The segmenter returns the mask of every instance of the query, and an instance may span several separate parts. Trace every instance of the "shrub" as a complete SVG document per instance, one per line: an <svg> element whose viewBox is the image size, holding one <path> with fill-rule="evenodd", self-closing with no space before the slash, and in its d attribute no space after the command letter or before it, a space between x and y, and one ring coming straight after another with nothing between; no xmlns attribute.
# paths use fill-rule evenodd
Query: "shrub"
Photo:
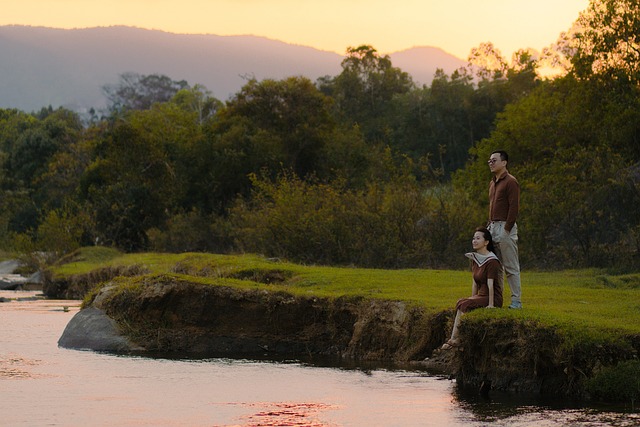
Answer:
<svg viewBox="0 0 640 427"><path fill-rule="evenodd" d="M596 375L587 382L587 391L597 398L605 401L620 402L630 402L633 411L640 395L640 360L629 360L616 365L604 368Z"/></svg>
<svg viewBox="0 0 640 427"><path fill-rule="evenodd" d="M153 228L147 231L150 247L153 251L178 253L187 252L205 252L210 251L219 252L223 252L229 247L230 243L226 237L227 233L224 222L218 221L194 211L186 213L173 215L167 222L166 226L162 230L158 228Z"/></svg>
<svg viewBox="0 0 640 427"><path fill-rule="evenodd" d="M396 268L459 265L461 255L468 247L468 240L476 225L474 216L465 213L467 207L462 194L449 192L447 188L428 191L413 180L399 178L387 183L373 183L363 190L347 189L343 182L325 183L311 183L290 175L283 175L275 182L253 176L254 194L250 201L239 201L231 211L230 222L238 249L303 262L350 265L384 268Z"/></svg>

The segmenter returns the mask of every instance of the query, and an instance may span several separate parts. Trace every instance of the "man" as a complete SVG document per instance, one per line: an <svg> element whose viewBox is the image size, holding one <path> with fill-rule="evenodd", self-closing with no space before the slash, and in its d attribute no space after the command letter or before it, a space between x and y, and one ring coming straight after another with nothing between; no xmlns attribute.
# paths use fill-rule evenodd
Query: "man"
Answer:
<svg viewBox="0 0 640 427"><path fill-rule="evenodd" d="M487 227L491 233L495 245L496 253L503 265L511 293L511 303L508 308L515 309L522 308L521 296L520 267L517 242L518 238L516 220L518 215L520 190L519 184L515 177L507 172L508 154L502 150L497 150L492 153L488 161L489 167L494 176L489 185L489 222Z"/></svg>

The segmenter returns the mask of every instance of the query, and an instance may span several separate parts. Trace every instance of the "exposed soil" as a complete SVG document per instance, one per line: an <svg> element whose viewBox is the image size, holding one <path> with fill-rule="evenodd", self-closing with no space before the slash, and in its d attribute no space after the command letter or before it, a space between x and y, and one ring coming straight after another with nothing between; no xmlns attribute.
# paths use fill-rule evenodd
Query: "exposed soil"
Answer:
<svg viewBox="0 0 640 427"><path fill-rule="evenodd" d="M150 277L133 291L109 294L108 290L96 298L94 304L119 322L138 344L151 351L202 354L230 355L275 354L305 354L363 360L398 361L425 359L443 340L449 318L441 313L430 313L402 302L343 297L334 299L310 297L296 297L288 293L259 290L243 290L220 286L201 285L166 276Z"/></svg>
<svg viewBox="0 0 640 427"><path fill-rule="evenodd" d="M454 376L462 386L516 392L585 397L585 382L604 367L637 357L640 350L640 336L631 336L617 343L568 345L557 331L531 321L516 322L503 319L464 321L460 329L461 347L446 351L438 350L450 333L453 311L431 312L404 302L355 297L325 298L295 296L288 293L254 289L250 290L201 284L167 275L131 278L131 286L103 286L91 304L117 321L126 337L146 351L180 355L250 357L267 355L286 356L330 357L348 361L370 361L384 363L409 363ZM282 275L253 272L267 281L278 281Z"/></svg>

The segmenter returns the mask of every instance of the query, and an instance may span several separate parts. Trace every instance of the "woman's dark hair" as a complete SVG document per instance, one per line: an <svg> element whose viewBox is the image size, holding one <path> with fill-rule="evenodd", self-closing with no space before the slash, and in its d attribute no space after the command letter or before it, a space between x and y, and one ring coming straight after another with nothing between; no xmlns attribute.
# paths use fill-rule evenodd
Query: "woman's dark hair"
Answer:
<svg viewBox="0 0 640 427"><path fill-rule="evenodd" d="M483 233L483 237L488 241L487 249L492 252L495 252L495 248L491 233L490 233L488 229L484 227L477 227L474 232L479 232Z"/></svg>

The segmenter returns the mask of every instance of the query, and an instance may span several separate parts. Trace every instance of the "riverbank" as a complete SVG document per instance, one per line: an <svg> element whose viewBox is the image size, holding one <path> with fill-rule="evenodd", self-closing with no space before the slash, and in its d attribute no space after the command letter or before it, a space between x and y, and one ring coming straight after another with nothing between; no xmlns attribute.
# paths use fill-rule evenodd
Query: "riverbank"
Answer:
<svg viewBox="0 0 640 427"><path fill-rule="evenodd" d="M121 334L127 337L139 351L200 354L300 354L356 360L419 364L449 373L464 385L516 392L628 401L636 398L632 382L625 393L616 397L597 384L611 380L598 378L617 367L628 368L633 381L640 347L640 333L637 321L639 288L628 277L590 276L589 272L556 273L560 281L552 282L553 274L543 273L524 275L529 296L524 310L477 310L466 316L461 328L462 347L448 352L437 351L450 331L454 300L469 293L469 272L400 270L396 271L301 266L253 256L227 256L200 254L165 255L151 254L97 256L85 251L50 271L43 291L50 296L87 295L83 306L96 308L115 321ZM617 306L617 318L606 314L611 306ZM605 281L623 285L607 288L601 284ZM533 305L540 299L549 299L550 304Z"/></svg>
<svg viewBox="0 0 640 427"><path fill-rule="evenodd" d="M80 301L24 300L34 294L21 291L0 291L0 297L11 298L11 302L0 304L0 316L4 327L0 342L0 382L2 386L3 426L57 426L128 427L134 425L177 426L246 426L250 425L361 426L400 426L497 427L543 425L547 427L565 427L571 425L611 425L629 427L638 425L640 414L588 403L495 392L487 399L470 390L461 390L455 382L419 369L405 369L373 363L336 363L302 359L248 359L172 357L139 357L135 355L114 355L88 351L71 351L57 346L56 342L77 311ZM69 313L62 309L71 304Z"/></svg>

